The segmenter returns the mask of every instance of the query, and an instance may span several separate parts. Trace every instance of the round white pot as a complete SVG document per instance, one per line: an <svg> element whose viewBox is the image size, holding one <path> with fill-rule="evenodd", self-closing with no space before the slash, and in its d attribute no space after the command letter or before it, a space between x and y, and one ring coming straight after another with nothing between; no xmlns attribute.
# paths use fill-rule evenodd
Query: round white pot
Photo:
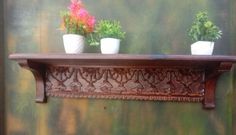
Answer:
<svg viewBox="0 0 236 135"><path fill-rule="evenodd" d="M67 34L63 35L63 40L65 52L71 54L82 53L84 49L84 43L85 39L84 36L79 35L75 34Z"/></svg>
<svg viewBox="0 0 236 135"><path fill-rule="evenodd" d="M212 55L214 47L214 42L206 41L198 41L194 43L191 45L191 54L194 55Z"/></svg>
<svg viewBox="0 0 236 135"><path fill-rule="evenodd" d="M100 40L101 49L101 53L104 54L117 54L119 51L120 43L120 39L110 38L104 38Z"/></svg>

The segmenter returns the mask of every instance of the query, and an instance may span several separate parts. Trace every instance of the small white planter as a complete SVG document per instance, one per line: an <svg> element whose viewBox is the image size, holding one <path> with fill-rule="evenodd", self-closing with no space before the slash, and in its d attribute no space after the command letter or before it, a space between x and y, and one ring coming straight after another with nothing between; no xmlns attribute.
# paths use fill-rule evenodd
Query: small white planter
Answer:
<svg viewBox="0 0 236 135"><path fill-rule="evenodd" d="M110 38L104 38L100 40L101 49L101 53L104 54L117 54L119 51L120 43L120 39Z"/></svg>
<svg viewBox="0 0 236 135"><path fill-rule="evenodd" d="M71 54L82 53L84 49L84 40L85 40L84 36L79 35L75 34L67 34L63 35L63 40L65 52Z"/></svg>
<svg viewBox="0 0 236 135"><path fill-rule="evenodd" d="M191 45L191 51L192 55L212 55L214 47L214 42L206 41L198 41L194 43Z"/></svg>

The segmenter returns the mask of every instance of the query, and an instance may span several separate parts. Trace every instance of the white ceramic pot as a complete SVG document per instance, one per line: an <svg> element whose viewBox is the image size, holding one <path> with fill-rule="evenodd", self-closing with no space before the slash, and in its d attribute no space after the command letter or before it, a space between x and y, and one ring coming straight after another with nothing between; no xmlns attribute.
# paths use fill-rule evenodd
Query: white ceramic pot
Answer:
<svg viewBox="0 0 236 135"><path fill-rule="evenodd" d="M101 53L104 54L117 54L119 51L120 43L120 39L110 38L104 38L100 40L101 49Z"/></svg>
<svg viewBox="0 0 236 135"><path fill-rule="evenodd" d="M212 55L214 47L214 42L206 41L198 41L194 43L191 45L191 51L192 55Z"/></svg>
<svg viewBox="0 0 236 135"><path fill-rule="evenodd" d="M84 36L79 35L75 34L67 34L63 35L63 40L65 52L71 54L82 53L84 49L84 43L85 39Z"/></svg>

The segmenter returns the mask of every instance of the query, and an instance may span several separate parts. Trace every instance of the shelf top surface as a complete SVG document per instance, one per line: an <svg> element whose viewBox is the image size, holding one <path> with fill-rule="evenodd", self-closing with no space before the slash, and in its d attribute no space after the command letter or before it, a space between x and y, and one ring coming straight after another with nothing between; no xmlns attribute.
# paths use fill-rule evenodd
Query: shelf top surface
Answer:
<svg viewBox="0 0 236 135"><path fill-rule="evenodd" d="M89 65L140 65L174 65L182 65L182 66L191 64L194 65L207 65L205 64L224 62L236 63L236 56L214 55L209 56L205 55L169 55L137 54L104 54L94 53L72 54L60 54L56 53L46 54L40 54L20 53L10 54L9 57L10 59L18 61L22 61L25 60L30 61L47 64L58 65L72 65L76 64Z"/></svg>
<svg viewBox="0 0 236 135"><path fill-rule="evenodd" d="M9 55L9 58L13 60L21 60L25 59L30 60L149 60L153 61L158 60L164 60L183 61L217 61L232 62L236 62L236 56L215 55L156 55L150 54L152 55L142 54L105 54L93 53L73 54L62 54L56 53L44 54L40 54L34 53L36 54L24 53L17 53Z"/></svg>

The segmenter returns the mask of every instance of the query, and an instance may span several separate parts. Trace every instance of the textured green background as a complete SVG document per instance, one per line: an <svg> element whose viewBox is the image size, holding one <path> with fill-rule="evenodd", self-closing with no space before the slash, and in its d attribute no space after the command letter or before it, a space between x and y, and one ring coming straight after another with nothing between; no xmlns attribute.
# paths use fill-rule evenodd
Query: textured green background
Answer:
<svg viewBox="0 0 236 135"><path fill-rule="evenodd" d="M4 43L3 38L4 40L3 34L4 36L3 28L4 30L3 23L3 1L0 1L0 135L1 135L5 134L3 133L4 129L4 74L3 76L4 72L3 70L4 64L3 66L4 61L3 63L3 59L4 53L3 55L4 48L3 50L4 45L3 45Z"/></svg>
<svg viewBox="0 0 236 135"><path fill-rule="evenodd" d="M62 34L58 29L60 22L59 11L65 9L69 3L69 0L4 0L5 8L4 12L5 16L5 65L5 94L6 134L13 135L72 135L76 134L85 135L150 135L158 134L163 135L226 135L233 134L233 131L236 127L235 121L234 123L236 106L235 79L236 73L232 71L222 75L217 84L216 103L217 107L213 110L203 110L201 104L193 103L175 103L167 102L104 100L68 99L49 98L48 104L34 104L35 84L32 74L28 71L19 67L16 63L7 59L9 53L41 53L64 52L62 42ZM235 0L134 0L118 0L114 1L108 0L83 0L88 10L99 19L115 19L120 20L123 27L127 34L126 39L122 42L121 53L138 54L190 54L190 46L191 42L187 36L186 32L191 24L194 15L197 11L204 10L209 11L210 18L222 29L223 33L222 39L216 42L214 54L227 55L236 55L236 21L235 10L236 4ZM98 52L97 48L87 47L86 52ZM3 52L1 44L1 54Z"/></svg>

